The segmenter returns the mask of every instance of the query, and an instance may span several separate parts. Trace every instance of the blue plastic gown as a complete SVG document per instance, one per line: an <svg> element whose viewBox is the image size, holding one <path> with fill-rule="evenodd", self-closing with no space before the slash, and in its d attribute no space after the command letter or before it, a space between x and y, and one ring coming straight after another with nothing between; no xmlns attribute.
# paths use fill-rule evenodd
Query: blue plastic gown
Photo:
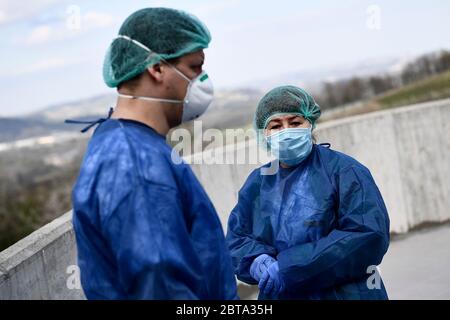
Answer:
<svg viewBox="0 0 450 320"><path fill-rule="evenodd" d="M278 260L281 274L287 289L277 297L266 297L260 292L259 299L388 299L382 280L368 267L380 264L389 244L389 220L387 211L381 195L368 169L352 158L341 153L320 145L314 145L311 153L299 166L288 169L279 168L276 175L260 175L260 167L252 172L239 193L238 201L229 218L227 240L238 279L250 284L258 284L249 274L250 266L255 257L265 253Z"/></svg>
<svg viewBox="0 0 450 320"><path fill-rule="evenodd" d="M229 253L221 225L215 210L209 199L188 165L184 164L175 165L171 159L171 149L166 143L165 138L146 125L135 121L110 119L103 122L96 130L90 142L82 164L81 170L72 194L74 215L73 222L76 238L82 287L88 299L236 299L236 283Z"/></svg>

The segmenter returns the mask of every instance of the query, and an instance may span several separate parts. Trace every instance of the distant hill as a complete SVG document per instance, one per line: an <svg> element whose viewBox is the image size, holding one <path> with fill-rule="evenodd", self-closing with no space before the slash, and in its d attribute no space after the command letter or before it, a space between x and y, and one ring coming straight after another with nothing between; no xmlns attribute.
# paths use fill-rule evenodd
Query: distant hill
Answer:
<svg viewBox="0 0 450 320"><path fill-rule="evenodd" d="M55 123L49 122L44 119L18 118L0 118L0 142L5 142L39 136L50 135L55 132L57 132L65 130L63 123Z"/></svg>
<svg viewBox="0 0 450 320"><path fill-rule="evenodd" d="M320 68L312 68L302 65L301 60L295 63L295 69L300 69L300 71L295 70L291 72L265 78L259 79L244 84L251 88L257 88L266 91L276 86L286 84L290 84L308 88L309 89L315 91L322 81L335 81L351 77L362 77L383 74L395 74L400 73L407 64L417 58L417 56L408 55L403 57L381 58L376 58L368 59L355 63L348 63L332 67Z"/></svg>
<svg viewBox="0 0 450 320"><path fill-rule="evenodd" d="M415 82L398 89L390 91L374 99L375 103L379 104L381 108L389 108L418 103L428 101L447 98L450 97L450 71L446 71L446 72Z"/></svg>
<svg viewBox="0 0 450 320"><path fill-rule="evenodd" d="M450 98L450 70L398 88L386 92L364 101L360 101L333 109L325 111L320 118L320 122L347 117L355 115L387 109L415 104L428 101Z"/></svg>
<svg viewBox="0 0 450 320"><path fill-rule="evenodd" d="M44 119L49 122L59 123L64 122L65 119L91 119L100 116L104 116L107 114L110 107L114 107L116 100L116 95L114 94L95 96L91 98L66 103L58 105L51 106L42 110L33 113L28 116L28 118L39 118Z"/></svg>
<svg viewBox="0 0 450 320"><path fill-rule="evenodd" d="M52 106L22 117L16 117L0 118L0 143L40 136L52 135L59 132L70 131L76 130L80 127L65 124L63 120L72 118L81 120L94 119L107 114L109 108L115 100L115 95L105 95L103 96L97 96L89 99Z"/></svg>
<svg viewBox="0 0 450 320"><path fill-rule="evenodd" d="M258 102L265 92L274 87L283 84L290 84L302 86L312 93L324 111L351 103L368 101L377 98L376 103L390 105L393 98L395 106L401 101L409 103L414 101L403 100L404 91L400 91L392 97L387 95L402 87L406 90L422 90L420 101L439 98L442 94L436 93L436 97L427 95L428 86L421 89L411 83L427 78L450 68L450 52L442 50L417 57L407 56L398 58L382 59L372 59L353 64L340 66L335 68L313 69L302 71L294 71L290 73L254 81L244 88L217 91L215 100L207 111L200 119L204 120L203 125L204 129L211 128L223 129L247 126L252 120L254 112ZM39 136L52 135L57 132L68 131L75 132L83 126L63 124L65 119L89 120L106 116L110 107L114 107L116 100L116 95L112 93L107 95L101 95L79 101L75 101L52 106L23 117L9 118L0 118L0 143ZM192 124L183 124L183 127L190 128ZM442 90L445 91L446 81ZM437 82L434 86L440 86Z"/></svg>
<svg viewBox="0 0 450 320"><path fill-rule="evenodd" d="M98 96L77 102L73 102L52 106L24 117L10 118L0 118L0 142L5 142L39 136L50 135L60 132L67 131L76 131L81 129L83 125L72 125L64 124L64 119L91 120L106 116L110 107L114 107L116 99L116 94ZM204 121L204 129L213 127L219 129L237 127L250 123L257 103L263 93L254 89L239 89L237 90L229 90L217 91L215 99L208 110L200 119Z"/></svg>

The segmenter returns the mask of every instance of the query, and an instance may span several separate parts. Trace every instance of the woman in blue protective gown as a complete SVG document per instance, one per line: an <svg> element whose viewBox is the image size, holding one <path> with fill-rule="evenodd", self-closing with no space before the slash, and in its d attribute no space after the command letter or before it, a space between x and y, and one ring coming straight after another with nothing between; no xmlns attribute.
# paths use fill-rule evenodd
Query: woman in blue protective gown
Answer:
<svg viewBox="0 0 450 320"><path fill-rule="evenodd" d="M249 284L259 284L259 299L388 299L387 293L376 267L380 263L389 246L389 217L381 195L369 170L355 159L342 153L332 150L329 145L313 144L312 131L320 114L320 109L308 92L293 86L284 86L273 89L262 98L255 113L254 123L261 141L277 157L278 170L269 170L270 163L252 172L239 192L238 202L229 217L227 239L237 278Z"/></svg>

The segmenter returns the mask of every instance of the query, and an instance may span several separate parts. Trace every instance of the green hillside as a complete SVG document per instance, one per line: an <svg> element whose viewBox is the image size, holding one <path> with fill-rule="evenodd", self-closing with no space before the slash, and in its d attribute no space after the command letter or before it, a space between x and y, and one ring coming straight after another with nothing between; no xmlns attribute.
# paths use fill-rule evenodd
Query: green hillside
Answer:
<svg viewBox="0 0 450 320"><path fill-rule="evenodd" d="M390 108L405 105L446 98L450 97L450 71L447 71L434 76L386 93L374 99L374 102L379 105L381 109Z"/></svg>

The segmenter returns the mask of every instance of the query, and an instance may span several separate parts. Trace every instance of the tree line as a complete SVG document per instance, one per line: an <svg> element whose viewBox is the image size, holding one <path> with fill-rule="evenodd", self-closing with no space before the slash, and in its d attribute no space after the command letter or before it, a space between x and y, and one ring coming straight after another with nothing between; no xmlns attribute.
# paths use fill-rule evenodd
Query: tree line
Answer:
<svg viewBox="0 0 450 320"><path fill-rule="evenodd" d="M443 50L438 52L423 55L404 66L400 73L387 73L382 75L362 77L353 77L333 82L323 82L320 94L316 95L316 99L323 109L327 109L351 103L362 100L366 100L390 90L399 88L437 74L450 70L450 51Z"/></svg>

